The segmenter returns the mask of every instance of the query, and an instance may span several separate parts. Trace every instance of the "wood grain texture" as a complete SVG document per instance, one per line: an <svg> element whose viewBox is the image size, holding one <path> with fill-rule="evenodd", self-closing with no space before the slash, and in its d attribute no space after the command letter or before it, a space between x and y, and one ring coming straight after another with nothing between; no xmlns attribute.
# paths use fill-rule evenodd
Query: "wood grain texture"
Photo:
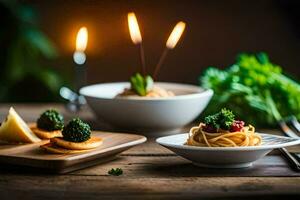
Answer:
<svg viewBox="0 0 300 200"><path fill-rule="evenodd" d="M300 179L299 174L291 170L283 158L275 151L270 155L262 159L255 163L253 168L237 170L214 170L196 167L186 160L155 143L155 138L149 138L147 142L132 148L122 153L112 161L90 167L63 175L56 175L50 174L45 170L39 170L32 168L26 168L13 165L0 165L0 200L13 199L70 199L74 200L79 199L173 199L209 199L213 198L222 199L259 199L273 199L274 196L282 198L293 198L297 199L300 195ZM65 111L63 106L59 104L32 104L30 105L15 105L15 107L26 121L31 121L45 109L52 107L64 110L67 120L73 116ZM96 121L90 110L86 109L78 115L90 122L101 130L114 130ZM124 170L124 175L116 177L107 175L107 171L118 166ZM5 115L8 109L9 105L0 105L0 118ZM275 130L265 130L274 134L280 134L280 132ZM300 152L299 145L292 148L292 150Z"/></svg>
<svg viewBox="0 0 300 200"><path fill-rule="evenodd" d="M253 164L253 167L238 169L217 169L201 168L194 165L190 162L178 156L121 156L117 159L111 162L78 171L72 172L72 174L81 175L106 175L108 170L112 168L121 167L124 172L123 176L141 178L151 178L194 177L300 177L300 173L291 169L283 158L276 155L267 156L259 160Z"/></svg>
<svg viewBox="0 0 300 200"><path fill-rule="evenodd" d="M133 178L123 177L101 176L75 176L71 175L57 176L42 176L5 175L1 176L0 187L0 191L3 191L1 199L75 199L166 199L176 199L215 198L226 197L231 200L234 197L243 197L247 196L253 198L260 195L266 199L266 195L299 195L299 187L300 178L270 178L244 177L240 178L208 177L199 178L191 177L179 178L175 177L169 178Z"/></svg>

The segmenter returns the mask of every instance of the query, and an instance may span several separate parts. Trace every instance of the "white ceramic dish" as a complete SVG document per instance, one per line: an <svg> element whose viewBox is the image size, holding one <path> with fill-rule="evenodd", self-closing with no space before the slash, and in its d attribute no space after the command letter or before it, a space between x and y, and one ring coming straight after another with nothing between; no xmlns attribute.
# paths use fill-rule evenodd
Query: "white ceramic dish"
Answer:
<svg viewBox="0 0 300 200"><path fill-rule="evenodd" d="M219 168L240 168L247 167L251 166L253 162L264 156L274 149L279 148L300 144L300 140L292 138L286 137L260 133L262 137L263 141L261 146L243 147L202 147L190 146L184 145L188 137L187 133L169 136L161 137L156 140L156 142L165 147L169 149L178 155L183 157L191 161L196 165L204 167Z"/></svg>
<svg viewBox="0 0 300 200"><path fill-rule="evenodd" d="M160 131L176 129L181 127L193 121L203 110L209 102L213 94L213 90L205 90L197 86L185 84L169 83L154 83L158 86L174 92L176 96L172 97L160 98L130 97L132 98L115 98L116 95L122 92L125 88L129 88L129 83L125 82L120 82L118 83L111 83L97 84L84 87L80 90L80 94L86 98L88 104L99 118L109 123L114 126L130 130Z"/></svg>

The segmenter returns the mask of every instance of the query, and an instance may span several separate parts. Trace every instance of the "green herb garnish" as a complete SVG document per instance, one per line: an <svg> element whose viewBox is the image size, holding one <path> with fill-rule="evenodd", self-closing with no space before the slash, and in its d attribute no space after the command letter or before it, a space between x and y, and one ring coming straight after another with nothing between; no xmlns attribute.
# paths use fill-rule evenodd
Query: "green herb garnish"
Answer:
<svg viewBox="0 0 300 200"><path fill-rule="evenodd" d="M214 95L209 105L204 114L216 112L223 107L227 107L234 110L238 116L243 116L244 120L256 126L275 126L279 120L290 115L294 115L300 120L300 85L295 81L289 78L283 74L281 67L271 63L265 53L260 53L255 55L247 54L240 54L235 64L224 70L220 70L216 68L208 68L200 79L201 83L204 88L210 88L214 90Z"/></svg>
<svg viewBox="0 0 300 200"><path fill-rule="evenodd" d="M115 176L119 176L123 174L123 170L120 168L116 168L114 169L113 167L112 169L108 171L108 174Z"/></svg>
<svg viewBox="0 0 300 200"><path fill-rule="evenodd" d="M64 124L64 120L63 116L56 110L54 109L50 109L48 110L47 110L41 114L37 121L37 127L41 129L43 129L49 131L61 130L63 128Z"/></svg>
<svg viewBox="0 0 300 200"><path fill-rule="evenodd" d="M90 139L91 134L91 130L89 125L78 118L74 118L64 127L62 133L64 141L65 140L73 142L83 142L89 139Z"/></svg>
<svg viewBox="0 0 300 200"><path fill-rule="evenodd" d="M206 117L205 116L204 122L205 124L210 126L214 128L215 129L219 129L220 127L219 123L218 122L218 114L213 114L215 115L210 115Z"/></svg>
<svg viewBox="0 0 300 200"><path fill-rule="evenodd" d="M145 96L153 87L153 80L150 75L144 76L140 75L142 74L137 73L130 78L131 88L134 92L140 96Z"/></svg>
<svg viewBox="0 0 300 200"><path fill-rule="evenodd" d="M205 117L204 121L207 126L210 126L216 129L218 129L220 128L224 130L228 130L230 129L233 122L234 122L235 118L234 114L229 110L225 108L224 107L221 111L213 115L208 115L210 116Z"/></svg>

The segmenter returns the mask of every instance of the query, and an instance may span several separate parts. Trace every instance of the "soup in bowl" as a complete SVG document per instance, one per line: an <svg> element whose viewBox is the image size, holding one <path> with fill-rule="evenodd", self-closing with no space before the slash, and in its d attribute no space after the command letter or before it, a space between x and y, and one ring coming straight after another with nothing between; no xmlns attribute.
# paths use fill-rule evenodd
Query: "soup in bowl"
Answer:
<svg viewBox="0 0 300 200"><path fill-rule="evenodd" d="M156 87L162 88L167 91L171 91L174 95L163 97L143 97L135 95L120 96L120 94L130 87L130 83L126 82L118 82L114 83L104 83L87 86L80 89L80 94L86 98L88 104L97 116L100 119L116 127L128 130L143 131L169 131L180 128L192 122L205 108L209 102L213 94L213 90L206 90L200 87L194 85L174 83L158 82L154 83Z"/></svg>

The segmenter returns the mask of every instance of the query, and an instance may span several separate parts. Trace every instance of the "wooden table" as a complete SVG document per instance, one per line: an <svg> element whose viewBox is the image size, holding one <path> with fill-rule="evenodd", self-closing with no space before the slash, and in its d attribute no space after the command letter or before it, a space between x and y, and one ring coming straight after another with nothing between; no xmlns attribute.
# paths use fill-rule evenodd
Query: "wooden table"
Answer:
<svg viewBox="0 0 300 200"><path fill-rule="evenodd" d="M270 199L275 195L290 195L295 197L300 195L300 176L294 175L287 177L279 170L286 170L286 174L291 173L288 168L271 168L262 175L253 170L245 171L237 171L237 173L227 173L221 170L215 170L214 173L207 169L195 167L189 162L155 143L153 138L149 138L147 143L133 148L121 154L117 159L110 162L85 169L62 175L54 175L40 170L25 168L14 166L0 165L0 199L58 199L62 198L67 199L79 199L83 198L100 199L180 199L209 198L214 197L219 198L238 199L242 196L247 199L259 198L266 199ZM64 113L67 119L76 116L67 112L61 104L17 104L13 105L19 114L27 121L35 121L41 112L48 108L58 108ZM88 108L84 108L78 115L90 122L98 129L108 130L111 128L102 124L96 123L95 118ZM276 166L280 164L283 166L285 161L275 153L267 158ZM112 168L121 167L125 173L121 176L117 177L108 175L107 171ZM10 105L4 104L0 104L0 121L4 119ZM300 151L300 147L294 147L291 151ZM257 163L263 167L263 163Z"/></svg>

